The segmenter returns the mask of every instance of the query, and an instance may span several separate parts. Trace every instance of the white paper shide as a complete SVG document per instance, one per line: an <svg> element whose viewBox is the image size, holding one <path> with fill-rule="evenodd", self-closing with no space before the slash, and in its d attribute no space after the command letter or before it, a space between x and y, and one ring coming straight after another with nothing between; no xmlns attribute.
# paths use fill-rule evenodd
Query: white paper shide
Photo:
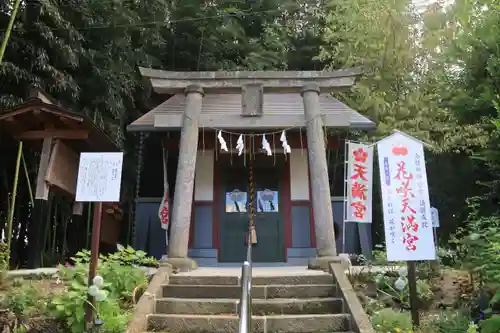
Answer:
<svg viewBox="0 0 500 333"><path fill-rule="evenodd" d="M388 261L408 261L435 260L435 249L431 217L431 209L430 205L423 146L422 142L402 133L398 132L380 141L377 145L380 176L387 255Z"/></svg>
<svg viewBox="0 0 500 333"><path fill-rule="evenodd" d="M372 223L372 196L373 174L373 146L358 143L348 142L347 149L348 156L347 160L346 187L346 222Z"/></svg>
<svg viewBox="0 0 500 333"><path fill-rule="evenodd" d="M81 153L80 158L77 182L76 197L76 202L116 202L120 201L120 194L122 170L123 158L123 153Z"/></svg>

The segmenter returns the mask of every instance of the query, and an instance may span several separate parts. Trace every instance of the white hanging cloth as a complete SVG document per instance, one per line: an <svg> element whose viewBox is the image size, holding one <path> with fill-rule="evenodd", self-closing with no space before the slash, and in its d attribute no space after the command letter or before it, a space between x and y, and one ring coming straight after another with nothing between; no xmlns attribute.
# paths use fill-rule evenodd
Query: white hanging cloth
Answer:
<svg viewBox="0 0 500 333"><path fill-rule="evenodd" d="M265 135L263 135L262 140L262 149L266 151L267 155L268 156L272 156L272 151L269 142L267 140Z"/></svg>
<svg viewBox="0 0 500 333"><path fill-rule="evenodd" d="M243 152L244 148L243 134L242 136L241 133L237 141L237 145L236 147L238 151L238 156L241 156Z"/></svg>
<svg viewBox="0 0 500 333"><path fill-rule="evenodd" d="M291 153L291 148L288 143L287 140L285 131L283 131L281 135L280 140L282 142L282 146L284 150L284 153L287 154Z"/></svg>
<svg viewBox="0 0 500 333"><path fill-rule="evenodd" d="M219 131L217 138L218 138L221 148L221 150L228 152L228 149L227 144L222 135L222 131Z"/></svg>

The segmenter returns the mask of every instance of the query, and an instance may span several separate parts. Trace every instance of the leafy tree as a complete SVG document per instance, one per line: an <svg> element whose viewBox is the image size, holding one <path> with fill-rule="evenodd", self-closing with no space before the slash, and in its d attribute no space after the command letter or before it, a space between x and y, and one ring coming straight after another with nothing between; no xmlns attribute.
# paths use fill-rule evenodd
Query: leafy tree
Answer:
<svg viewBox="0 0 500 333"><path fill-rule="evenodd" d="M469 197L477 194L475 175L478 165L469 158L473 152L487 144L488 136L481 125L473 121L465 122L460 119L450 102L456 93L455 85L456 73L448 60L450 51L454 46L454 38L458 30L455 13L445 10L438 2L420 12L413 8L410 1L382 0L357 0L353 1L331 0L326 2L326 8L322 14L325 22L323 41L319 58L327 64L328 68L336 68L362 66L365 72L353 90L339 95L348 105L367 115L377 123L378 127L371 140L387 135L395 129L401 130L426 142L431 146L426 155L428 173L430 184L431 203L440 209L441 226L440 231L446 238L468 216L465 200Z"/></svg>

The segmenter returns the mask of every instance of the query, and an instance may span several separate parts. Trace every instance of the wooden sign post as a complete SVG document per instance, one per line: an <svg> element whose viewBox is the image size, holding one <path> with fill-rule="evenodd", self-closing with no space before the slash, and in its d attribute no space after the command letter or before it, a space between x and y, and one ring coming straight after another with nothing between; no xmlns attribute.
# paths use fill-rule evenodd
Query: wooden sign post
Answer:
<svg viewBox="0 0 500 333"><path fill-rule="evenodd" d="M416 261L407 261L408 279L409 301L411 316L414 329L415 328L420 326L420 322L419 309L420 307L417 289Z"/></svg>
<svg viewBox="0 0 500 333"><path fill-rule="evenodd" d="M123 159L123 153L81 153L77 181L76 198L75 202L95 202L94 208L92 234L91 249L91 255L89 267L88 286L92 285L92 282L96 274L99 255L99 249L102 214L102 202L120 202L120 197L121 179ZM89 303L86 308L85 320L88 325L92 320L93 312L91 304L93 304L93 297L89 295L88 298Z"/></svg>

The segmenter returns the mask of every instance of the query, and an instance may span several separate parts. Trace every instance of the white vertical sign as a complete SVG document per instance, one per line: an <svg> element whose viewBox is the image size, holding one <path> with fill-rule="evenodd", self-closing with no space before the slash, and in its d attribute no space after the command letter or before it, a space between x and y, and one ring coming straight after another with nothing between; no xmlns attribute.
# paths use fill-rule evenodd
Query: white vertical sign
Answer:
<svg viewBox="0 0 500 333"><path fill-rule="evenodd" d="M348 142L347 147L347 166L346 181L346 217L345 222L372 223L372 197L373 175L373 146L358 143Z"/></svg>
<svg viewBox="0 0 500 333"><path fill-rule="evenodd" d="M380 141L377 145L380 173L387 255L388 261L407 261L434 260L436 256L431 218L431 214L423 146L422 142L402 133L398 132Z"/></svg>
<svg viewBox="0 0 500 333"><path fill-rule="evenodd" d="M75 201L80 202L120 202L120 197L121 179L122 173L123 153L81 153L80 158L77 182L76 198Z"/></svg>
<svg viewBox="0 0 500 333"><path fill-rule="evenodd" d="M439 213L437 208L433 207L431 207L431 219L433 228L439 228L440 226L439 217Z"/></svg>

